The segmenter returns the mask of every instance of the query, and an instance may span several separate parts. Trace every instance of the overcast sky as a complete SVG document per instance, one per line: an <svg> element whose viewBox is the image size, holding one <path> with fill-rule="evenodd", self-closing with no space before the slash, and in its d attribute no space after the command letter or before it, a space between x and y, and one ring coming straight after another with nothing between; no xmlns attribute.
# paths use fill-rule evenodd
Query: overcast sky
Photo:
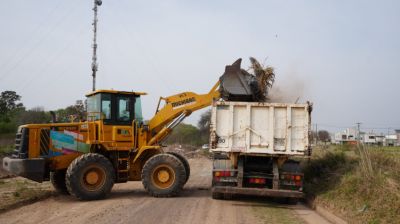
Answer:
<svg viewBox="0 0 400 224"><path fill-rule="evenodd" d="M301 101L311 100L314 104L313 123L317 123L320 129L336 130L353 126L358 122L362 122L362 128L387 133L388 129L400 128L400 105L399 96L400 74L400 1L198 1L157 1L105 0L99 8L98 55L99 68L97 82L98 88L109 89L143 91L150 94L143 97L144 114L147 119L153 115L159 96L168 96L184 91L205 93L213 86L223 72L225 66L240 57L244 59L243 67L247 68L249 64L248 57L253 56L276 69L275 91L286 92L293 103L299 96ZM0 91L13 90L22 96L22 102L29 108L42 105L46 110L58 109L73 104L91 90L91 54L93 1L71 0L24 1L20 0L1 0L0 15ZM197 112L185 121L194 125L202 112Z"/></svg>

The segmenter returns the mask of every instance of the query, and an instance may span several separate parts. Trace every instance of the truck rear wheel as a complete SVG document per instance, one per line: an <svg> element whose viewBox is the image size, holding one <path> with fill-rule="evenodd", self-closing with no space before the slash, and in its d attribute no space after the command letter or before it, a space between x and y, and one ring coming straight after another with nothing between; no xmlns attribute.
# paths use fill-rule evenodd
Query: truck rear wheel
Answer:
<svg viewBox="0 0 400 224"><path fill-rule="evenodd" d="M190 167L189 163L185 157L181 154L174 152L167 152L167 154L170 154L175 156L181 161L184 166L186 172L186 176L185 183L185 185L188 180L190 176Z"/></svg>
<svg viewBox="0 0 400 224"><path fill-rule="evenodd" d="M63 194L69 194L68 190L67 190L65 178L66 176L66 170L59 170L51 172L50 173L50 180L53 186L58 193Z"/></svg>
<svg viewBox="0 0 400 224"><path fill-rule="evenodd" d="M114 183L115 178L115 174L114 169L111 163L107 158L102 155L94 153L89 153L80 156L73 161L70 165L67 170L66 177L66 185L69 193L79 199L84 200L92 200L101 199L107 196L111 190Z"/></svg>
<svg viewBox="0 0 400 224"><path fill-rule="evenodd" d="M300 201L299 200L298 198L286 198L286 203L290 205L298 205L296 204Z"/></svg>
<svg viewBox="0 0 400 224"><path fill-rule="evenodd" d="M176 156L169 154L164 153L153 156L149 159L145 164L142 170L142 182L144 187L148 192L151 195L155 197L170 197L178 195L182 189L186 179L186 173L185 168L181 161Z"/></svg>
<svg viewBox="0 0 400 224"><path fill-rule="evenodd" d="M224 195L221 193L212 191L212 198L218 200L220 200L224 198Z"/></svg>

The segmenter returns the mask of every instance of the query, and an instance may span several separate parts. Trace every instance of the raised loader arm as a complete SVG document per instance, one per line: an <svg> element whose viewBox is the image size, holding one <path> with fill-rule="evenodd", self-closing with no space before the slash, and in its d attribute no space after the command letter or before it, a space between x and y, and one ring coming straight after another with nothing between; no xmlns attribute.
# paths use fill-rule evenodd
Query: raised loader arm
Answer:
<svg viewBox="0 0 400 224"><path fill-rule="evenodd" d="M157 108L155 116L150 120L148 124L149 128L148 128L150 139L147 144L148 146L153 145L158 143L166 137L172 130L175 127L186 117L190 115L194 111L199 110L212 104L213 100L219 98L220 94L218 90L219 82L217 82L207 94L198 95L198 94L191 92L186 92L167 97L161 97ZM164 106L160 110L160 106L161 101L165 102Z"/></svg>

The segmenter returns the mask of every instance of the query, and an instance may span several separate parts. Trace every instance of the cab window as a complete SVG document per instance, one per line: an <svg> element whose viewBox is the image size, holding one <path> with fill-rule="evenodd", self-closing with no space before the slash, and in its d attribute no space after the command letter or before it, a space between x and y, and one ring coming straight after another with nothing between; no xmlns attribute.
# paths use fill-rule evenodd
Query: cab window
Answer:
<svg viewBox="0 0 400 224"><path fill-rule="evenodd" d="M102 118L105 119L111 119L111 95L109 94L102 94L101 101L101 108Z"/></svg>
<svg viewBox="0 0 400 224"><path fill-rule="evenodd" d="M87 98L87 102L86 100L87 106L88 120L99 120L100 118L100 114L99 114L101 106L100 98L100 94L96 94L98 95L93 95Z"/></svg>
<svg viewBox="0 0 400 224"><path fill-rule="evenodd" d="M142 109L141 103L141 99L140 96L137 96L135 99L135 108L134 106L135 112L135 119L139 124L143 122Z"/></svg>
<svg viewBox="0 0 400 224"><path fill-rule="evenodd" d="M124 96L119 96L121 97L117 97L117 107L118 105L117 112L117 121L123 122L127 122L131 121L131 106L130 97Z"/></svg>

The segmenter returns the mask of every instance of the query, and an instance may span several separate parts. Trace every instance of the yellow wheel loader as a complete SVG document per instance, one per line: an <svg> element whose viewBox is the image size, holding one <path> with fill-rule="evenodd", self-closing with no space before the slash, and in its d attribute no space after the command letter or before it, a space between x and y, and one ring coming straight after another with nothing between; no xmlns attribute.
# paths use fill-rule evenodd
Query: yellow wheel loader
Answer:
<svg viewBox="0 0 400 224"><path fill-rule="evenodd" d="M226 67L225 73L207 94L199 95L192 92L185 92L164 98L160 98L155 115L148 121L143 120L141 108L141 97L146 93L108 90L98 90L87 94L87 117L85 121L67 123L29 124L20 126L16 135L15 150L11 157L3 158L3 167L12 173L39 182L50 180L57 191L72 195L82 200L91 200L104 198L111 190L114 183L121 183L129 181L141 181L150 195L157 197L168 197L177 195L181 190L188 179L190 174L189 164L182 155L174 153L164 153L160 144L163 139L186 117L194 111L209 106L214 100L219 99L222 86L224 94L235 94L234 90L239 90L239 95L248 97L245 88L250 89L244 81L234 82L240 72L240 59L234 65ZM163 100L165 105L160 107ZM228 87L223 87L220 83L224 84Z"/></svg>

